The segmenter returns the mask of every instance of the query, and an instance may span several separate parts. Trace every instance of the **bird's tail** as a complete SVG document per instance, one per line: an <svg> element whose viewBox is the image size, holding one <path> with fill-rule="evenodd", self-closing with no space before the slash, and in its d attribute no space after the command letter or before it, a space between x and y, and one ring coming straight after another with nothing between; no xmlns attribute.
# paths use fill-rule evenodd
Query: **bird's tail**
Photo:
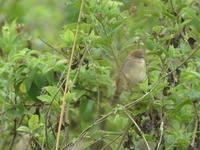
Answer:
<svg viewBox="0 0 200 150"><path fill-rule="evenodd" d="M123 91L118 88L117 87L111 101L112 104L116 104L119 99L122 92Z"/></svg>

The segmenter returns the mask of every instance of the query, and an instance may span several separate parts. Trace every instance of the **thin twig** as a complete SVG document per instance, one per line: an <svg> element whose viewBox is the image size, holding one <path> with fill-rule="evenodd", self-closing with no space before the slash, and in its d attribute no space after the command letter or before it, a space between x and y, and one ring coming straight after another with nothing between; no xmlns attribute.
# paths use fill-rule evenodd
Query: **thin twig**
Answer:
<svg viewBox="0 0 200 150"><path fill-rule="evenodd" d="M59 85L58 89L52 99L50 103L46 114L45 125L45 131L46 143L47 147L49 150L51 149L48 144L48 140L47 136L48 138L47 125L48 121L50 116L51 110L52 105L56 97L64 84L66 80L66 78L61 82L63 83L59 83L62 79L67 69L65 69L62 73L62 74L57 85L57 86ZM72 85L74 85L76 81L79 74L80 70L81 67L85 56L85 51L87 50L85 50L82 57L81 58L80 62L78 66L78 71L77 71L73 80ZM54 133L52 129L53 135Z"/></svg>
<svg viewBox="0 0 200 150"><path fill-rule="evenodd" d="M17 121L18 120L14 119L14 123L13 132L13 137L9 147L9 150L12 150L17 134L17 130L16 132L17 128Z"/></svg>
<svg viewBox="0 0 200 150"><path fill-rule="evenodd" d="M63 56L63 53L61 52L53 46L46 41L41 38L39 38L41 41L53 50L55 51L62 56Z"/></svg>
<svg viewBox="0 0 200 150"><path fill-rule="evenodd" d="M95 15L96 18L101 25L105 34L107 38L111 39L111 36L109 36L106 30L105 26L101 20ZM120 64L117 57L116 56L114 51L112 47L111 48L112 55L116 64L118 68L120 68Z"/></svg>
<svg viewBox="0 0 200 150"><path fill-rule="evenodd" d="M75 85L76 82L80 73L81 68L85 58L87 50L87 48L85 48L82 56L79 62L77 71L76 72L76 73L72 82L72 85ZM67 132L65 128L65 141L66 139L67 134L66 136L66 134ZM67 113L66 111L65 113ZM71 88L72 88L72 87L71 86ZM70 90L70 89L69 88L69 90ZM67 115L66 114L66 116L67 116Z"/></svg>
<svg viewBox="0 0 200 150"><path fill-rule="evenodd" d="M105 135L103 136L91 143L85 147L84 146L84 150L86 150L96 143L99 143L97 142L101 141L107 137L109 135ZM77 145L73 146L74 147L69 150L77 150L76 146Z"/></svg>
<svg viewBox="0 0 200 150"><path fill-rule="evenodd" d="M163 137L164 127L163 129L164 124L163 117L163 107L162 105L160 112L161 110L160 115L160 123L161 121L160 126L158 133L159 131L158 137L159 135L159 139L158 142L156 146L156 150L159 150L160 146L162 143L163 141L164 143L163 139L164 141ZM163 104L163 99L161 96L161 100ZM155 124L155 119L154 122Z"/></svg>
<svg viewBox="0 0 200 150"><path fill-rule="evenodd" d="M84 49L83 55L82 56L78 65L78 68L74 78L72 82L72 84L73 86L76 82L78 78L80 72L81 66L82 68L83 61L84 61L87 50L88 49Z"/></svg>
<svg viewBox="0 0 200 150"><path fill-rule="evenodd" d="M56 97L58 94L60 90L65 82L66 79L64 80L63 81L58 88L58 89L55 94L50 103L46 114L45 117L45 134L46 144L48 149L51 150L51 149L48 142L48 135L47 126L49 121L50 115L51 110L52 106L53 103L56 98ZM59 81L61 81L63 74L64 76L65 71L66 70L64 70Z"/></svg>
<svg viewBox="0 0 200 150"><path fill-rule="evenodd" d="M81 0L81 4L79 14L76 28L76 32L75 35L72 49L69 62L69 66L66 78L64 93L62 99L61 111L60 116L58 128L56 142L56 150L60 149L59 148L59 141L60 137L61 127L63 121L63 117L66 103L66 100L65 99L69 89L69 83L71 68L74 54L77 40L79 30L80 26L81 19L83 8L84 0Z"/></svg>
<svg viewBox="0 0 200 150"><path fill-rule="evenodd" d="M196 115L196 119L194 128L192 136L191 146L194 148L195 146L195 140L197 136L198 124L199 126L198 122L199 124L198 110L197 108L199 107L194 104L196 103L193 103Z"/></svg>
<svg viewBox="0 0 200 150"><path fill-rule="evenodd" d="M100 150L104 150L105 149L113 143L124 134L122 133L119 135L110 142L101 148Z"/></svg>
<svg viewBox="0 0 200 150"><path fill-rule="evenodd" d="M97 76L96 69L94 66L94 73L97 86L97 114L99 114L101 115L100 108L100 89L99 82ZM89 56L92 58L90 51L88 51ZM96 116L98 117L99 115Z"/></svg>
<svg viewBox="0 0 200 150"><path fill-rule="evenodd" d="M163 123L164 125L163 120L160 125L160 135L159 142L158 142L156 150L159 150L159 148L161 144L163 136L163 129L164 131L163 127Z"/></svg>
<svg viewBox="0 0 200 150"><path fill-rule="evenodd" d="M127 116L133 123L134 124L141 135L146 145L148 150L151 150L149 145L144 135L144 134L137 123L136 122L125 109L124 112Z"/></svg>
<svg viewBox="0 0 200 150"><path fill-rule="evenodd" d="M132 122L129 121L125 131L124 132L122 137L116 150L119 150L123 141L125 138L130 128L131 128Z"/></svg>
<svg viewBox="0 0 200 150"><path fill-rule="evenodd" d="M13 133L13 137L9 147L9 150L12 150L14 144L17 134L17 120L15 117L14 122ZM15 95L13 98L14 104L13 105L13 109L16 110L17 102L17 98ZM16 89L14 86L14 90L16 94Z"/></svg>
<svg viewBox="0 0 200 150"><path fill-rule="evenodd" d="M173 2L174 1L170 0L170 4L172 8L172 10L175 14L176 13L174 7Z"/></svg>
<svg viewBox="0 0 200 150"><path fill-rule="evenodd" d="M66 80L66 78L61 82L63 83L58 83L57 86L59 85L58 89L52 99L50 103L46 114L45 125L45 132L46 144L48 149L51 150L51 148L49 146L48 142L48 138L47 123L50 121L48 121L50 116L51 110L52 105L54 101L56 98L56 97L61 89ZM72 85L74 85L78 77L80 71L81 66L83 62L85 55L85 50L84 53L82 57L81 58L80 62L78 66L78 69L79 71L77 71L73 80ZM59 82L60 82L64 75L66 71L66 68L62 73L61 78L60 76ZM54 136L56 137L56 135L54 135L53 129L52 131ZM52 126L51 127L52 129Z"/></svg>
<svg viewBox="0 0 200 150"><path fill-rule="evenodd" d="M35 142L38 147L37 149L42 150L43 150L43 147L38 140L34 137L32 138L34 142Z"/></svg>

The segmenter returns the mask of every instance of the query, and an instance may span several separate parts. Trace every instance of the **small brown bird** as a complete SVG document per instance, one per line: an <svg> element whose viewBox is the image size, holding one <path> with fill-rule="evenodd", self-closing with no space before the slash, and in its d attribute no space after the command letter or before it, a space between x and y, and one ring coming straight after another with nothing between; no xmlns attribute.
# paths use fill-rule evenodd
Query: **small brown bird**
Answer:
<svg viewBox="0 0 200 150"><path fill-rule="evenodd" d="M112 99L112 103L116 103L116 102L119 98L123 90L125 90L129 87L131 87L144 80L146 73L146 66L144 58L144 50L140 49L135 51L130 52L130 53L126 59L125 60L121 68L116 80L116 89L114 95Z"/></svg>

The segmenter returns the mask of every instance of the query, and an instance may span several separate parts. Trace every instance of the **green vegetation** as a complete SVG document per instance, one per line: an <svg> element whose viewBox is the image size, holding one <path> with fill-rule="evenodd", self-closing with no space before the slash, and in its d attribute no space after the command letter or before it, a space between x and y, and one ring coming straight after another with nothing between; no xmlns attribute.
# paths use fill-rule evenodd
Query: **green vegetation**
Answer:
<svg viewBox="0 0 200 150"><path fill-rule="evenodd" d="M44 1L24 0L0 0L0 134L0 150L49 150L56 149L56 141L60 149L79 150L141 150L145 149L170 150L195 150L200 149L200 0L70 0L48 0ZM123 92L117 104L111 106L111 101L115 88L115 78L124 59L129 52L139 48L145 49L147 66L147 76L145 80L132 89ZM58 134L61 111L64 113L60 130ZM73 53L72 61L69 59ZM77 22L79 15L81 19Z"/></svg>

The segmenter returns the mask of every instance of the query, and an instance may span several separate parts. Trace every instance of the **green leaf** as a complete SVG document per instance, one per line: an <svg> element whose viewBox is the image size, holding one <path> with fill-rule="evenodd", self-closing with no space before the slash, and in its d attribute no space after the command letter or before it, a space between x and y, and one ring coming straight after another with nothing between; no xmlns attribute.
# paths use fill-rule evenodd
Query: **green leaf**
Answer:
<svg viewBox="0 0 200 150"><path fill-rule="evenodd" d="M57 93L58 89L57 87L53 86L47 86L43 88L51 95L52 96L53 96Z"/></svg>
<svg viewBox="0 0 200 150"><path fill-rule="evenodd" d="M21 127L17 128L17 131L22 132L30 133L31 131L31 129L25 126L19 126Z"/></svg>
<svg viewBox="0 0 200 150"><path fill-rule="evenodd" d="M161 32L162 26L154 26L152 29L153 31L157 33Z"/></svg>
<svg viewBox="0 0 200 150"><path fill-rule="evenodd" d="M48 95L43 95L36 97L43 102L45 102L50 103L52 99L52 97Z"/></svg>
<svg viewBox="0 0 200 150"><path fill-rule="evenodd" d="M74 99L77 100L85 94L87 92L84 90L73 90L72 92L74 95Z"/></svg>
<svg viewBox="0 0 200 150"><path fill-rule="evenodd" d="M113 119L113 117L109 117L108 120L108 128L113 131L117 131L122 129L126 126L128 122L128 118L121 116L118 114L117 113L114 117Z"/></svg>
<svg viewBox="0 0 200 150"><path fill-rule="evenodd" d="M63 33L65 34L61 35L61 38L68 44L72 44L74 40L74 36L73 32L69 29L68 29Z"/></svg>
<svg viewBox="0 0 200 150"><path fill-rule="evenodd" d="M80 110L80 114L83 120L87 122L93 121L92 120L92 116L93 118L94 112L93 114L95 103L93 101L83 100L81 102L80 108L79 112Z"/></svg>
<svg viewBox="0 0 200 150"><path fill-rule="evenodd" d="M35 129L39 127L39 119L38 115L32 115L30 119L28 120L28 124L29 128L34 130Z"/></svg>
<svg viewBox="0 0 200 150"><path fill-rule="evenodd" d="M75 93L67 92L65 95L65 99L67 102L71 102L74 98L75 97Z"/></svg>

